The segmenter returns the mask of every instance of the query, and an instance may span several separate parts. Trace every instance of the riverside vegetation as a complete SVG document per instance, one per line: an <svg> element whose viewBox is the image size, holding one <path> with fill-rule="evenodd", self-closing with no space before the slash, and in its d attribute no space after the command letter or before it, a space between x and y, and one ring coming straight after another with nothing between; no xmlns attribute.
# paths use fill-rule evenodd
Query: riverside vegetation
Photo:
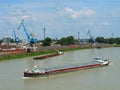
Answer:
<svg viewBox="0 0 120 90"><path fill-rule="evenodd" d="M61 48L57 49L53 49L45 50L40 50L36 52L29 52L28 54L28 52L20 54L6 55L0 56L0 61L5 60L12 60L20 58L31 57L40 55L39 56L41 55L50 54L56 53L56 50L59 50L63 52L70 51L77 50L90 49L95 48L97 47L92 47L86 46L84 47L71 47L73 48L69 47L68 47L60 49ZM120 45L109 45L106 47L120 47ZM103 46L103 48L104 48L104 47Z"/></svg>
<svg viewBox="0 0 120 90"><path fill-rule="evenodd" d="M50 54L56 53L56 50L41 50L43 51L31 52L27 53L26 51L26 53L18 54L8 55L4 55L0 57L0 61L5 60L11 60L21 58L29 57L41 55ZM64 52L68 51L77 50L86 49L90 49L90 47L80 47L82 48L78 47L76 48L68 48L60 49L60 51Z"/></svg>
<svg viewBox="0 0 120 90"><path fill-rule="evenodd" d="M40 50L36 52L24 53L20 54L6 55L2 55L0 56L0 60L13 60L14 59L27 57L41 55L47 54L51 54L56 52L56 50L60 50L64 52L66 51L75 50L86 49L95 48L98 46L94 47L89 47L89 45L87 46L80 47L76 47L72 48L74 47L70 48L55 49L45 50L40 51L42 50ZM114 47L112 46L119 47L120 45L120 38L112 38L106 39L103 37L97 37L95 41L102 44L104 48L105 43L106 45L107 43L107 47ZM60 39L59 41L58 39L58 43L62 45L70 45L70 44L74 45L77 40L75 40L73 36L67 36L69 37L64 38L66 37ZM50 44L52 41L52 39L50 38L46 38L43 42L43 46L50 46ZM97 47L102 47L100 46L99 46Z"/></svg>

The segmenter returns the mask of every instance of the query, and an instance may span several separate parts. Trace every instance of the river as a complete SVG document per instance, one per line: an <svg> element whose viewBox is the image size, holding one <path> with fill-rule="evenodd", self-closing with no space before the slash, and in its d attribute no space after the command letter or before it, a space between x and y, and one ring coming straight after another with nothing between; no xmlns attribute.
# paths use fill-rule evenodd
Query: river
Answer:
<svg viewBox="0 0 120 90"><path fill-rule="evenodd" d="M114 47L112 48L91 49L79 50L65 52L64 54L59 56L42 60L33 60L33 57L26 58L14 60L6 61L0 61L0 90L119 90L120 88L120 76L119 78L120 72L120 48L118 47ZM50 67L66 65L81 63L89 62L90 61L95 57L96 57L98 56L109 59L110 63L108 66L97 68L85 70L78 71L72 72L56 75L52 75L48 77L44 77L32 78L24 79L22 78L24 70L27 68L31 69L34 65L38 64L42 64L41 67Z"/></svg>

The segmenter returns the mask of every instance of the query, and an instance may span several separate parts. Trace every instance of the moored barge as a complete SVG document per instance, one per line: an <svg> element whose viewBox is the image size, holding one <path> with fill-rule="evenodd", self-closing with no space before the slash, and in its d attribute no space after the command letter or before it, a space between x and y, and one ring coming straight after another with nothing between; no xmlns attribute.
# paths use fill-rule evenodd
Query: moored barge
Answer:
<svg viewBox="0 0 120 90"><path fill-rule="evenodd" d="M58 56L63 54L63 52L57 52L57 53L45 55L43 56L39 56L32 59L44 59L53 57Z"/></svg>
<svg viewBox="0 0 120 90"><path fill-rule="evenodd" d="M86 69L95 68L99 67L106 66L109 64L109 61L104 59L102 59L98 57L96 58L95 58L93 62L84 64L85 65L81 64L83 65L80 64L76 65L65 66L52 68L40 69L39 66L33 66L35 67L31 70L27 69L24 71L24 77L36 77L41 76L39 77L44 76L46 76L58 74L62 73L75 71L78 70L82 70Z"/></svg>

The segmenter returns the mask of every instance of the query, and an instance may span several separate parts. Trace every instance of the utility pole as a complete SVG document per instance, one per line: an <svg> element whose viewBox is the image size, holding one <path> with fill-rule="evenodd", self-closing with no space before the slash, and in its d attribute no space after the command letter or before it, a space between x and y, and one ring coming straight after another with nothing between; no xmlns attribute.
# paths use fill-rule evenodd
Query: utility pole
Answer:
<svg viewBox="0 0 120 90"><path fill-rule="evenodd" d="M78 44L80 44L80 32L78 32Z"/></svg>
<svg viewBox="0 0 120 90"><path fill-rule="evenodd" d="M43 28L44 32L44 41L46 37L46 35L45 37L46 33L45 30L46 32L46 28Z"/></svg>
<svg viewBox="0 0 120 90"><path fill-rule="evenodd" d="M112 32L112 37L111 37L112 39L114 34Z"/></svg>

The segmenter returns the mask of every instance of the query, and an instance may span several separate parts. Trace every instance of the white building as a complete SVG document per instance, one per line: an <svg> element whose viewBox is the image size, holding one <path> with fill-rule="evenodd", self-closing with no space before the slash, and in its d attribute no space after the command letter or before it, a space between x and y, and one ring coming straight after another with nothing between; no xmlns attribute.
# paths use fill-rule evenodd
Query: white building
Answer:
<svg viewBox="0 0 120 90"><path fill-rule="evenodd" d="M7 44L11 43L11 37L7 36L6 36L2 39L3 43Z"/></svg>

